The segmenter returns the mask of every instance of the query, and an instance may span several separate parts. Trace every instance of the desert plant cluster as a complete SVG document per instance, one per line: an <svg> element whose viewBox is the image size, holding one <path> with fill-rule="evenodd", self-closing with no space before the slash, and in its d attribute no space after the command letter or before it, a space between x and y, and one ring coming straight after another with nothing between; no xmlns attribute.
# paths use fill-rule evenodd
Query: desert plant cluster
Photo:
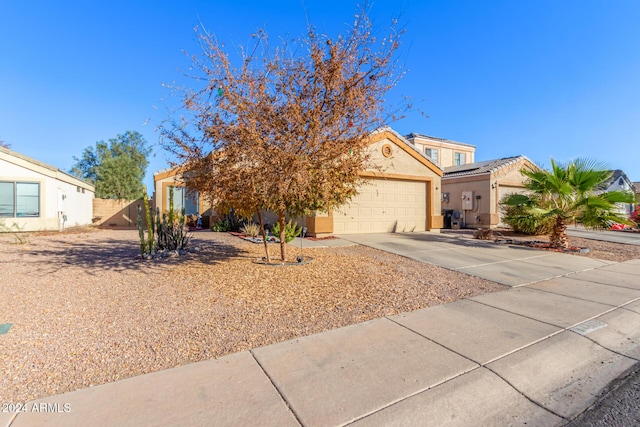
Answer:
<svg viewBox="0 0 640 427"><path fill-rule="evenodd" d="M143 189L144 214L146 218L146 235L142 218L143 218L142 206L138 205L138 229L140 241L140 247L141 255L146 258L151 258L160 253L186 250L189 244L191 238L186 225L186 217L184 207L181 212L177 212L174 208L173 203L173 189L169 188L169 211L161 214L158 207L155 212L150 206L146 192L146 188Z"/></svg>

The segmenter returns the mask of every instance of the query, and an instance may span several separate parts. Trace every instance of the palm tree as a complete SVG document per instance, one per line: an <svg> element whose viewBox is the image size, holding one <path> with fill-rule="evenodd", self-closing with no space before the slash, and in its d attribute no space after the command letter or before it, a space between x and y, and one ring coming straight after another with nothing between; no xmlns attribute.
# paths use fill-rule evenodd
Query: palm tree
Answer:
<svg viewBox="0 0 640 427"><path fill-rule="evenodd" d="M524 169L520 172L528 178L524 185L529 195L515 194L508 196L503 203L512 206L522 207L526 213L548 219L553 222L549 245L554 248L565 248L569 246L566 231L568 224L581 224L588 228L597 229L607 229L613 222L629 224L629 220L618 215L616 203L633 203L633 195L627 192L615 191L606 192L602 190L602 185L612 174L604 164L590 160L578 159L565 164L558 164L551 158L551 170L535 169Z"/></svg>

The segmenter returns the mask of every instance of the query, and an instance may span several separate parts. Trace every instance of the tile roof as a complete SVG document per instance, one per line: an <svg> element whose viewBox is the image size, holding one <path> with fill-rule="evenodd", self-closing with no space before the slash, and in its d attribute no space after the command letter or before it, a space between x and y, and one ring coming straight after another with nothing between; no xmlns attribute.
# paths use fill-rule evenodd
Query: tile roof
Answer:
<svg viewBox="0 0 640 427"><path fill-rule="evenodd" d="M521 155L517 156L503 158L478 162L456 166L444 167L444 178L463 176L470 176L496 172L504 167L515 164L523 160L531 161L526 156Z"/></svg>

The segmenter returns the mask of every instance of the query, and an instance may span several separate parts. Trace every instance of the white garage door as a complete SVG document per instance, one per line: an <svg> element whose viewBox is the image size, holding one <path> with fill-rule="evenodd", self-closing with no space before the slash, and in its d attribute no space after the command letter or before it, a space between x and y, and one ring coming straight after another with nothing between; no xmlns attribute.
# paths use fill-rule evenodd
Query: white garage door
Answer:
<svg viewBox="0 0 640 427"><path fill-rule="evenodd" d="M334 234L425 231L427 219L427 191L425 182L421 182L386 179L371 179L368 184L363 187L360 193L351 200L348 204L333 212Z"/></svg>

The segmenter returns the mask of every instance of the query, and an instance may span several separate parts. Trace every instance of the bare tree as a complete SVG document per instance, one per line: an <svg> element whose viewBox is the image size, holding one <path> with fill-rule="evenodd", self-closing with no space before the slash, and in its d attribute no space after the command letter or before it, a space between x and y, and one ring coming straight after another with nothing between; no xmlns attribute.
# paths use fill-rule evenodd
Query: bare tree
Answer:
<svg viewBox="0 0 640 427"><path fill-rule="evenodd" d="M281 258L286 261L284 230L286 215L294 216L329 210L343 204L356 194L363 181L360 172L371 166L367 149L369 132L389 122L391 115L383 97L397 82L400 76L395 56L401 34L394 21L385 37L376 39L368 14L361 10L346 35L332 38L318 33L310 25L305 37L271 47L265 31L253 34L254 44L248 49L240 49L240 65L235 67L223 44L206 32L199 34L203 55L192 57L195 69L202 71L203 88L196 90L182 88L184 116L180 122L170 121L162 127L163 147L175 154L183 169L186 184L204 194L220 209L231 207L244 214L268 210L277 213L280 226Z"/></svg>
<svg viewBox="0 0 640 427"><path fill-rule="evenodd" d="M0 147L7 148L8 150L11 146L10 144L6 143L2 140L0 140Z"/></svg>

